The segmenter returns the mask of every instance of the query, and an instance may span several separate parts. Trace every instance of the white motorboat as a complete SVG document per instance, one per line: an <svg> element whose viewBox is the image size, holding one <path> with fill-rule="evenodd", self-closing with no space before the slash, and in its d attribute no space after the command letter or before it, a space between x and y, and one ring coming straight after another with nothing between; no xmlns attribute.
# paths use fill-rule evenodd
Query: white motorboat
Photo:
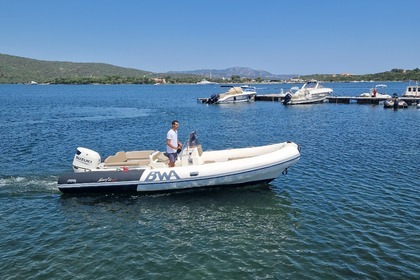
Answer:
<svg viewBox="0 0 420 280"><path fill-rule="evenodd" d="M298 145L292 142L286 142L256 147L241 148L212 151L203 151L201 146L198 142L196 133L192 132L189 136L173 168L168 167L168 158L160 151L142 151L118 152L114 155L107 158L102 162L100 156L97 152L84 148L78 147L73 160L73 172L61 175L58 180L58 189L64 193L109 192L113 193L130 192L152 193L220 186L230 186L270 182L282 174L286 174L289 167L296 163L300 158L300 149Z"/></svg>
<svg viewBox="0 0 420 280"><path fill-rule="evenodd" d="M420 97L420 87L416 82L416 85L410 85L406 87L406 90L404 94L403 93L403 97Z"/></svg>
<svg viewBox="0 0 420 280"><path fill-rule="evenodd" d="M394 94L392 98L385 101L384 104L384 108L391 108L395 109L404 108L408 108L408 103L403 100L401 100L399 99L397 94Z"/></svg>
<svg viewBox="0 0 420 280"><path fill-rule="evenodd" d="M206 99L202 99L202 102L208 104L224 104L237 103L254 101L255 99L256 92L256 88L248 85L243 85L245 86L237 87L231 87L227 92L220 94L215 94L211 96L212 97Z"/></svg>
<svg viewBox="0 0 420 280"><path fill-rule="evenodd" d="M213 82L212 82L205 79L201 80L203 81L197 82L198 85L212 85L217 83Z"/></svg>
<svg viewBox="0 0 420 280"><path fill-rule="evenodd" d="M320 103L324 102L327 96L334 91L330 88L326 88L322 86L319 82L315 80L311 80L303 85L300 89L297 87L292 87L286 94L282 102L285 105L292 105L305 104Z"/></svg>
<svg viewBox="0 0 420 280"><path fill-rule="evenodd" d="M369 92L360 94L360 97L366 97L382 99L385 98L391 98L391 96L390 95L385 93L386 91L387 85L383 84L379 84L369 90L371 91Z"/></svg>

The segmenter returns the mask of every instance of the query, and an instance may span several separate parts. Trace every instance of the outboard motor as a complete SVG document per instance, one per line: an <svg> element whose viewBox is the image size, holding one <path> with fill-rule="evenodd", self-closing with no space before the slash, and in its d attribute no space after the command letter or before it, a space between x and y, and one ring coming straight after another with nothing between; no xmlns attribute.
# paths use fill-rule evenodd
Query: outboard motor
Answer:
<svg viewBox="0 0 420 280"><path fill-rule="evenodd" d="M217 102L220 96L219 94L215 94L211 96L207 101L208 104L213 104Z"/></svg>
<svg viewBox="0 0 420 280"><path fill-rule="evenodd" d="M283 105L286 105L291 101L292 97L290 93L287 93L285 96L284 100L283 101Z"/></svg>
<svg viewBox="0 0 420 280"><path fill-rule="evenodd" d="M393 109L396 110L399 108L399 101L398 97L394 97L393 101L394 101L393 105Z"/></svg>
<svg viewBox="0 0 420 280"><path fill-rule="evenodd" d="M101 162L101 158L99 154L96 152L92 150L86 148L80 147L78 147L72 164L74 172L87 172L97 168Z"/></svg>

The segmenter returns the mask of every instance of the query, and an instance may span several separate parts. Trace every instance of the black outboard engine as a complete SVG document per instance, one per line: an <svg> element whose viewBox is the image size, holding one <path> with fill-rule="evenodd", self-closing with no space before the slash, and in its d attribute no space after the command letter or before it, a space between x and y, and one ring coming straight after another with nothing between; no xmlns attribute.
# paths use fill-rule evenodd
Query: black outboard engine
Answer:
<svg viewBox="0 0 420 280"><path fill-rule="evenodd" d="M395 93L393 95L393 103L394 101L393 105L393 109L396 110L398 109L399 103L398 95Z"/></svg>
<svg viewBox="0 0 420 280"><path fill-rule="evenodd" d="M283 103L282 101L283 105L286 105L291 101L292 97L290 93L287 93L284 98Z"/></svg>
<svg viewBox="0 0 420 280"><path fill-rule="evenodd" d="M213 104L217 102L220 96L219 94L213 94L207 101L206 103L209 104Z"/></svg>
<svg viewBox="0 0 420 280"><path fill-rule="evenodd" d="M394 98L393 109L396 110L398 109L399 105L399 99L398 98Z"/></svg>

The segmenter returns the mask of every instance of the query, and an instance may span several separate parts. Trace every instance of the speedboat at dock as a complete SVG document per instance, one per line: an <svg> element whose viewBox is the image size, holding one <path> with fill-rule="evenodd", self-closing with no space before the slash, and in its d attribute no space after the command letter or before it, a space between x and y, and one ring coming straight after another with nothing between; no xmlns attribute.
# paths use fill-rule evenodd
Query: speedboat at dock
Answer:
<svg viewBox="0 0 420 280"><path fill-rule="evenodd" d="M295 105L306 104L321 103L325 101L326 97L334 91L330 88L324 88L319 82L315 80L310 81L305 83L300 89L297 87L293 87L286 93L284 98L282 102L285 105Z"/></svg>
<svg viewBox="0 0 420 280"><path fill-rule="evenodd" d="M403 100L401 100L399 99L397 94L394 94L392 98L384 102L384 108L391 108L395 109L404 108L408 108L408 103Z"/></svg>
<svg viewBox="0 0 420 280"><path fill-rule="evenodd" d="M179 154L174 167L168 168L168 159L161 151L135 151L127 152L121 151L112 156L107 157L103 162L98 153L90 149L78 147L73 160L73 172L65 173L58 178L58 189L64 193L86 193L97 192L120 193L126 192L147 193L152 193L204 188L219 186L234 186L270 182L282 174L286 174L289 168L300 159L300 149L298 145L292 142L285 142L255 147L242 148L208 151L203 151L201 144L199 144L196 132L192 132Z"/></svg>
<svg viewBox="0 0 420 280"><path fill-rule="evenodd" d="M244 85L245 86L235 87L231 87L227 92L220 94L213 94L210 98L198 99L199 100L203 103L210 104L225 104L238 103L254 101L255 99L256 92L256 88L252 86Z"/></svg>
<svg viewBox="0 0 420 280"><path fill-rule="evenodd" d="M387 87L387 85L383 84L379 84L369 90L371 91L369 92L360 94L360 97L368 97L381 99L382 98L393 98L388 94L384 93Z"/></svg>

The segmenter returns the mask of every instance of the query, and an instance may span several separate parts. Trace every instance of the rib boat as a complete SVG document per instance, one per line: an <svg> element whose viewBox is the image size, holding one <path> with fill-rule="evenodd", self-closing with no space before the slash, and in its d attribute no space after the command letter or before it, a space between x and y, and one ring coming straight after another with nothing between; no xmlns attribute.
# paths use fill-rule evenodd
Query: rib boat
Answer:
<svg viewBox="0 0 420 280"><path fill-rule="evenodd" d="M404 108L408 108L408 103L403 100L401 100L399 99L397 94L395 93L394 93L392 98L385 101L384 104L384 108L391 108L395 109Z"/></svg>
<svg viewBox="0 0 420 280"><path fill-rule="evenodd" d="M161 151L132 151L128 152L120 151L102 161L100 155L95 151L81 147L77 148L73 161L73 172L65 173L58 178L58 189L64 193L88 193L97 192L120 193L126 192L147 193L152 193L176 191L188 189L197 189L207 187L245 185L271 181L283 174L287 174L288 168L296 163L300 158L300 149L297 144L289 141L262 146L210 151L203 151L201 144L199 144L196 132L192 132L189 136L180 153L174 167L168 168L168 159Z"/></svg>
<svg viewBox="0 0 420 280"><path fill-rule="evenodd" d="M379 84L372 88L371 87L370 92L366 92L359 95L361 97L367 97L380 99L384 98L388 98L388 99L392 98L389 94L385 93L384 93L387 87L387 85L383 84Z"/></svg>

